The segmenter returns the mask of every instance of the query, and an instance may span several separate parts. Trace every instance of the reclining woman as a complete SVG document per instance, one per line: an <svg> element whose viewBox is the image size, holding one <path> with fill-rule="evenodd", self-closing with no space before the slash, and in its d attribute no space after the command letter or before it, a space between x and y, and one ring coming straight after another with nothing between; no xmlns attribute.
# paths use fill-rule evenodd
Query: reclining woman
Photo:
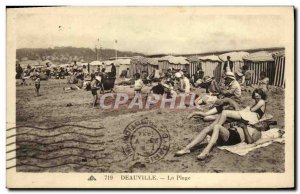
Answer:
<svg viewBox="0 0 300 194"><path fill-rule="evenodd" d="M190 119L194 117L203 117L203 120L206 121L213 121L219 118L219 114L225 109L241 110L239 109L239 105L233 100L229 98L224 98L222 99L217 99L214 104L212 108L206 112L198 111L192 113L186 118Z"/></svg>
<svg viewBox="0 0 300 194"><path fill-rule="evenodd" d="M238 130L238 129L230 131L230 129L226 129L223 124L230 119L234 119L236 121L244 123L248 123L252 125L259 122L259 121L263 116L266 109L266 105L265 101L266 99L266 95L262 89L257 89L252 92L252 97L256 103L251 107L247 107L242 110L224 110L216 120L209 126L203 129L197 137L184 149L175 154L180 155L190 152L190 148L202 141L203 141L206 136L210 133L212 133L212 138L207 146L198 157L198 159L202 159L206 158L210 151L213 146L217 143L219 136L223 139L226 145L233 145L239 143L243 140L243 136L247 138L246 135L250 134L254 141L257 141L257 136L253 129L247 133L243 128Z"/></svg>
<svg viewBox="0 0 300 194"><path fill-rule="evenodd" d="M227 128L215 123L218 121L215 122L201 131L192 142L188 144L185 148L175 153L175 156L181 156L190 153L192 148L199 143L206 139L207 135L211 135L211 139L209 141L207 145L203 150L197 157L198 160L203 160L208 157L211 150L215 144L222 145L234 145L242 142L246 142L247 144L251 144L255 142L261 138L261 131L266 131L270 129L268 122L259 122L253 125L246 125L243 121L238 125Z"/></svg>

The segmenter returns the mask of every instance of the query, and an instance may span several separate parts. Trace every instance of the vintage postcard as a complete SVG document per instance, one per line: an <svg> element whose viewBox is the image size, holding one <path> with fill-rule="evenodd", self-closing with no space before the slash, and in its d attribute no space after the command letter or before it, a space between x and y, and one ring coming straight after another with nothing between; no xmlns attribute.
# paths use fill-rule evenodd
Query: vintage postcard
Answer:
<svg viewBox="0 0 300 194"><path fill-rule="evenodd" d="M295 188L294 117L294 7L277 7L29 7L17 8L7 7L7 73L7 101L6 156L7 188Z"/></svg>

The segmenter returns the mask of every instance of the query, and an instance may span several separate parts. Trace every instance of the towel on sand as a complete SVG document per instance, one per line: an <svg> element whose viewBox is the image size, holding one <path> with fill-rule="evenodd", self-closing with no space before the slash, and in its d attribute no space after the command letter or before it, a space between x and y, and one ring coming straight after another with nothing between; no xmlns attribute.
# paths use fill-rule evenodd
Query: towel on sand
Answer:
<svg viewBox="0 0 300 194"><path fill-rule="evenodd" d="M246 155L249 152L258 148L265 147L273 143L274 142L284 143L284 137L280 131L283 131L277 128L273 128L267 131L263 132L262 131L262 136L259 140L252 144L248 144L244 142L235 145L229 146L219 146L218 148L222 150L226 150L239 155L242 156Z"/></svg>

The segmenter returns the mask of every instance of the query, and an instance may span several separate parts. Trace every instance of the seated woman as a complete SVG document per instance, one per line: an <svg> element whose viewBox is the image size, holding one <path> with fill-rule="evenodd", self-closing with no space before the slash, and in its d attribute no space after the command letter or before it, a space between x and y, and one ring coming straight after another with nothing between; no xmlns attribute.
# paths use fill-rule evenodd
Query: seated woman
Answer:
<svg viewBox="0 0 300 194"><path fill-rule="evenodd" d="M250 144L255 142L261 138L261 131L265 131L270 129L268 123L263 121L250 126L249 126L242 122L237 126L233 126L228 128L226 128L220 125L216 121L209 126L205 128L198 134L194 140L183 149L175 153L175 156L181 156L190 153L192 148L199 143L206 139L207 135L211 135L211 139L209 140L208 144L204 149L197 157L198 160L204 160L208 156L210 151L215 144L222 145L234 145L243 142Z"/></svg>
<svg viewBox="0 0 300 194"><path fill-rule="evenodd" d="M229 98L223 98L225 99L220 99L216 100L215 105L214 103L214 108L211 109L206 112L198 111L190 114L187 118L189 119L195 117L203 117L203 120L206 121L212 121L216 120L221 112L225 109L230 109L239 110L239 105L233 100Z"/></svg>
<svg viewBox="0 0 300 194"><path fill-rule="evenodd" d="M218 119L217 124L221 125L221 126L229 119L239 120L243 120L247 121L251 124L256 123L262 118L265 112L266 108L266 97L267 97L265 93L262 89L255 89L252 94L252 99L254 99L255 103L250 109L250 107L246 107L246 108L239 111L229 110L225 110L223 111Z"/></svg>

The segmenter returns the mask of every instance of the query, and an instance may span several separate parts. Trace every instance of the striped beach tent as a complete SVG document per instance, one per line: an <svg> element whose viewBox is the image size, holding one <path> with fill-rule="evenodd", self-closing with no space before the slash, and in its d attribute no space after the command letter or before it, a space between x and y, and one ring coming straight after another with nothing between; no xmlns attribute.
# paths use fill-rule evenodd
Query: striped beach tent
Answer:
<svg viewBox="0 0 300 194"><path fill-rule="evenodd" d="M113 60L112 59L111 64L108 64L107 67L109 70L107 71L111 71L111 65L113 62L116 67L116 75L119 76L121 75L122 71L127 70L128 67L130 70L131 64L131 59L129 58L121 58L119 59L120 58Z"/></svg>
<svg viewBox="0 0 300 194"><path fill-rule="evenodd" d="M98 68L99 67L101 71L102 67L102 62L100 61L93 61L91 62L90 63L90 72L96 72Z"/></svg>
<svg viewBox="0 0 300 194"><path fill-rule="evenodd" d="M147 66L147 70L148 74L151 74L154 70L160 68L158 67L159 65L159 61L158 63L159 58L145 58L146 66Z"/></svg>
<svg viewBox="0 0 300 194"><path fill-rule="evenodd" d="M202 66L200 60L198 56L192 56L188 58L187 57L187 61L189 61L190 65L189 64L189 68L188 70L190 75L194 75L198 69L198 68L202 69Z"/></svg>
<svg viewBox="0 0 300 194"><path fill-rule="evenodd" d="M159 71L161 72L165 72L170 68L171 68L170 66L169 59L173 57L174 56L167 55L169 56L165 56L158 59L159 65Z"/></svg>
<svg viewBox="0 0 300 194"><path fill-rule="evenodd" d="M281 52L273 53L273 57L275 60L275 69L274 82L273 84L274 86L283 87L285 86L285 55L284 51L279 51Z"/></svg>
<svg viewBox="0 0 300 194"><path fill-rule="evenodd" d="M166 72L167 70L167 69L171 68L176 70L185 69L187 70L189 67L189 63L186 58L187 57L180 57L170 56L166 56L158 59L159 64L159 68L160 72Z"/></svg>
<svg viewBox="0 0 300 194"><path fill-rule="evenodd" d="M137 73L142 73L142 71L147 70L147 66L144 64L146 64L145 61L145 57L141 56L135 56L131 58L130 65L130 76L132 76Z"/></svg>
<svg viewBox="0 0 300 194"><path fill-rule="evenodd" d="M251 80L252 84L258 84L261 71L262 72L266 72L267 77L269 77L270 85L273 85L275 72L275 61L273 57L272 58L272 53L271 53L264 51L260 51L251 54L243 58L244 60L244 64L249 66L249 69L253 71L254 72L251 77Z"/></svg>
<svg viewBox="0 0 300 194"><path fill-rule="evenodd" d="M201 61L202 69L204 72L204 76L208 76L215 77L215 79L219 82L221 78L221 72L222 62L218 56L214 55L208 55L210 56L205 56L199 57L200 61Z"/></svg>
<svg viewBox="0 0 300 194"><path fill-rule="evenodd" d="M92 61L90 64L89 62L90 66L90 71L93 72L97 72L98 70L99 67L101 72L103 68L105 68L105 72L111 72L111 66L114 62L115 65L115 60L106 60L104 61Z"/></svg>
<svg viewBox="0 0 300 194"><path fill-rule="evenodd" d="M232 61L234 65L233 68L233 72L237 72L241 69L244 64L243 58L249 55L249 53L247 52L241 51L239 52L233 52L225 53L221 55L219 55L219 57L222 61L222 70L223 68L224 62L227 61L227 56L229 56L231 61Z"/></svg>

